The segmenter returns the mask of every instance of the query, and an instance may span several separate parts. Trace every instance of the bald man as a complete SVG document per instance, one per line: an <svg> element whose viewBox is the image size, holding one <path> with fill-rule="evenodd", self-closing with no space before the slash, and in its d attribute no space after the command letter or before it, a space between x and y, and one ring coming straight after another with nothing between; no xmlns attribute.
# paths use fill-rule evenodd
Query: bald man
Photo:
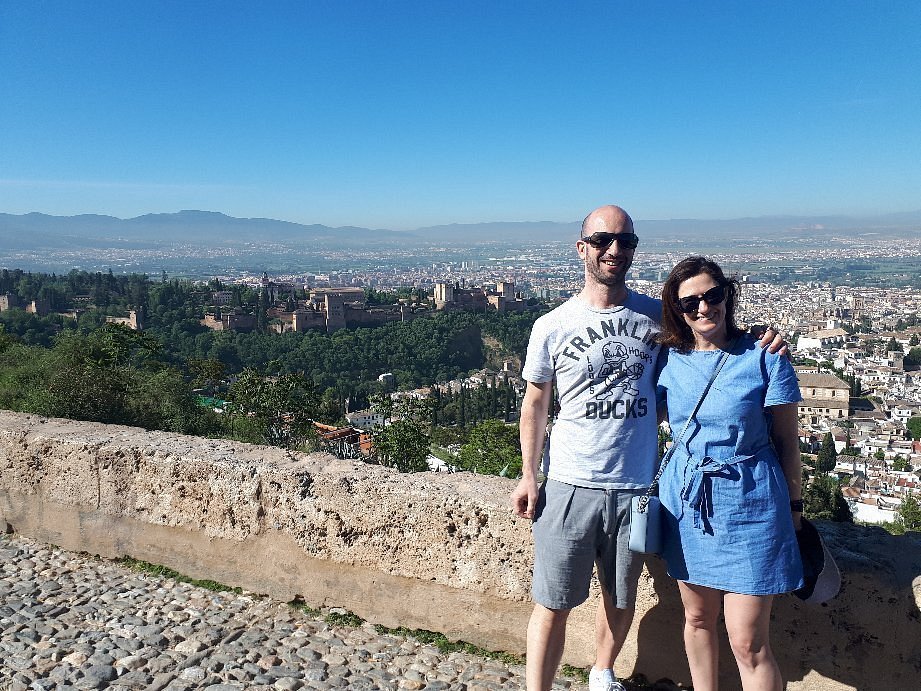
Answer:
<svg viewBox="0 0 921 691"><path fill-rule="evenodd" d="M661 301L628 290L625 280L639 242L630 216L619 206L607 205L592 211L583 222L576 249L584 265L584 286L579 294L534 322L522 375L527 384L519 422L524 475L510 497L516 515L532 520L535 558L531 597L536 601L527 632L527 688L531 691L550 690L562 654L569 611L587 599L593 567L597 567L602 596L595 623L596 657L590 676L590 691L626 691L612 671L632 621L642 556L628 550L630 500L646 491L653 478L657 457L657 425L655 383ZM540 468L554 380L558 391L559 414L554 423L546 464ZM779 338L772 345L772 351L784 346ZM539 487L538 477L541 470L547 480ZM765 335L762 346L772 340Z"/></svg>

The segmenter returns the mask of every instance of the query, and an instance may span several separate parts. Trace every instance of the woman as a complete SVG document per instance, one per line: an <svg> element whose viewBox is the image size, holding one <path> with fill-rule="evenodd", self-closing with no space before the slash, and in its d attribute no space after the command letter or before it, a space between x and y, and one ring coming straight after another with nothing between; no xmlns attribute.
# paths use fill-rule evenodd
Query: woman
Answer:
<svg viewBox="0 0 921 691"><path fill-rule="evenodd" d="M802 567L795 534L801 518L801 472L797 428L797 402L801 399L795 374L787 358L766 352L736 326L734 317L739 287L736 279L727 279L717 264L702 257L689 257L675 267L663 287L662 356L657 395L661 413L666 413L674 435L684 428L723 354L727 357L661 476L659 493L663 507L665 529L663 553L670 575L677 579L685 611L684 639L695 691L717 690L718 664L717 620L722 604L729 637L745 690L781 690L783 681L769 644L769 626L773 595L794 590L802 585Z"/></svg>

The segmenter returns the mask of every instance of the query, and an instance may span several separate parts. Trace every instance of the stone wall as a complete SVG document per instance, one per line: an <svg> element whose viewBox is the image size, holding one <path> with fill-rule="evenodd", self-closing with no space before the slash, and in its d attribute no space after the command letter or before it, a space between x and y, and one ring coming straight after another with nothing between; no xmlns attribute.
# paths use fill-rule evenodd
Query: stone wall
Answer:
<svg viewBox="0 0 921 691"><path fill-rule="evenodd" d="M112 557L129 556L170 567L193 577L206 578L287 600L299 597L313 606L342 606L377 624L434 630L490 648L522 653L527 619L531 547L528 525L510 515L507 498L513 481L463 473L402 475L383 468L317 455L294 454L279 449L0 411L0 527L70 549ZM825 524L821 528L845 575L842 594L828 606L807 606L789 596L778 598L772 628L774 646L790 689L913 688L921 673L921 542L917 536L893 537L879 529ZM681 607L675 586L654 558L641 579L637 616L617 671L688 682L681 637ZM596 590L589 601L571 615L565 659L576 666L590 664ZM722 689L737 686L737 674L724 640Z"/></svg>

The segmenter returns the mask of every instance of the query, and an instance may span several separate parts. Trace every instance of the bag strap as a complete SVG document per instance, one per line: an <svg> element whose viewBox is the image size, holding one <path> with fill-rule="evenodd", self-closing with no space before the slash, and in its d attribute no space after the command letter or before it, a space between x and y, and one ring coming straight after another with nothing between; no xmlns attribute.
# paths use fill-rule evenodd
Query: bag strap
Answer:
<svg viewBox="0 0 921 691"><path fill-rule="evenodd" d="M737 339L734 339L726 351L722 353L721 357L710 378L677 439L673 439L672 444L663 457L657 472L645 495L641 497L638 508L640 512L644 512L650 497L658 485L660 479L674 451L683 439L692 420L696 415L708 392L735 345Z"/></svg>

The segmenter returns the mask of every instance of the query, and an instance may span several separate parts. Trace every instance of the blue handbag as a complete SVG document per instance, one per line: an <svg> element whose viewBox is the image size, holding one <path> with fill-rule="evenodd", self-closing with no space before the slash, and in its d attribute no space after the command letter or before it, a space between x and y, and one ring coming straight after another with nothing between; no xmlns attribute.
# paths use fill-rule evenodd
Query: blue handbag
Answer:
<svg viewBox="0 0 921 691"><path fill-rule="evenodd" d="M735 343L735 340L723 354L679 436L672 444L661 460L659 468L646 493L641 496L634 496L631 501L628 549L635 552L649 554L660 554L662 549L662 507L659 498L653 493L657 491L659 481L674 451L686 433L691 421L695 416L712 384L725 363Z"/></svg>

